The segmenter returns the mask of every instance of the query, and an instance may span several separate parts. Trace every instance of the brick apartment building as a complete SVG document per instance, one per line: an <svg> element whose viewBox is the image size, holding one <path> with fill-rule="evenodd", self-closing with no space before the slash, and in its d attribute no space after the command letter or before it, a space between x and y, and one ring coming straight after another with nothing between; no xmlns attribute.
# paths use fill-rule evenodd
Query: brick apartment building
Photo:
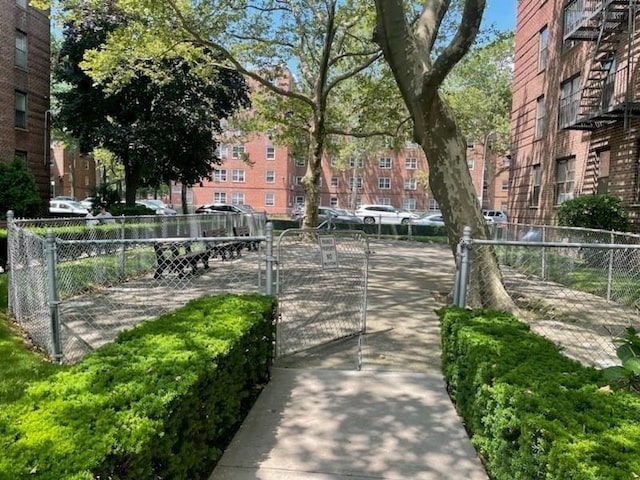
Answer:
<svg viewBox="0 0 640 480"><path fill-rule="evenodd" d="M304 203L304 194L301 181L307 170L306 158L295 158L289 148L274 144L268 134L255 134L244 136L228 128L221 138L218 152L223 163L214 174L214 180L192 188L187 192L187 202L192 206L214 203L248 204L257 210L275 216L289 215L293 208ZM430 193L423 187L428 169L424 154L419 146L409 143L399 152L385 152L370 158L355 158L340 162L327 158L322 165L320 192L320 205L332 206L354 210L357 205L370 203L391 205L417 211L437 210L438 206ZM508 190L508 167L488 149L485 157L483 142L468 145L468 160L470 171L478 197L485 208L505 209ZM280 78L278 86L283 89L295 89L295 80L290 72ZM174 207L181 203L181 185L173 185L170 200ZM256 84L249 80L250 86L257 88ZM485 163L489 166L483 174ZM483 182L486 188L481 190Z"/></svg>
<svg viewBox="0 0 640 480"><path fill-rule="evenodd" d="M78 149L73 150L65 147L61 142L53 142L51 146L51 196L74 196L76 199L81 200L89 196L95 187L97 182L95 161L91 155L82 155Z"/></svg>
<svg viewBox="0 0 640 480"><path fill-rule="evenodd" d="M16 157L23 159L34 176L44 205L50 196L49 154L48 143L45 133L48 129L49 116L50 74L50 27L48 15L29 6L27 0L0 0L0 106L0 161L9 162Z"/></svg>
<svg viewBox="0 0 640 480"><path fill-rule="evenodd" d="M510 219L521 222L553 223L556 207L573 196L606 193L619 196L629 211L637 229L639 222L639 178L640 100L638 86L639 6L637 0L519 0L518 5L512 114L512 153L509 206Z"/></svg>
<svg viewBox="0 0 640 480"><path fill-rule="evenodd" d="M229 133L220 147L219 153L224 162L214 174L214 180L190 189L187 196L188 202L196 206L208 203L248 204L257 210L276 216L288 215L295 206L304 203L304 194L301 182L307 167L305 158L293 158L288 148L274 145L268 135L259 134L239 142ZM385 152L372 158L353 158L344 163L330 160L323 162L321 178L320 204L353 210L357 205L371 203L386 204L418 211L438 210L438 205L423 184L428 167L424 154L417 145L409 144L399 152ZM478 197L485 208L506 209L508 189L508 160L489 153L485 159L483 144L469 144L468 162L476 192L480 192L480 186L484 183L486 189ZM181 185L175 185L172 191L171 202L175 206L180 203ZM489 167L483 176L483 167L486 160Z"/></svg>

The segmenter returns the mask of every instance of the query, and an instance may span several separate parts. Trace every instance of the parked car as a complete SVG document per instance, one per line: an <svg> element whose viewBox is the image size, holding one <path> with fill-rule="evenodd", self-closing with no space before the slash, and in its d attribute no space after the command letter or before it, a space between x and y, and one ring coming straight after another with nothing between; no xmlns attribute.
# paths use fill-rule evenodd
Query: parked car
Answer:
<svg viewBox="0 0 640 480"><path fill-rule="evenodd" d="M50 200L49 209L50 214L57 216L86 216L88 213L88 209L83 207L79 202L72 201L66 200L57 200L54 199Z"/></svg>
<svg viewBox="0 0 640 480"><path fill-rule="evenodd" d="M76 198L73 196L56 196L51 199L51 200L62 201L67 201L76 202Z"/></svg>
<svg viewBox="0 0 640 480"><path fill-rule="evenodd" d="M482 214L486 216L484 217L491 217L495 223L507 223L508 221L506 213L500 210L483 210Z"/></svg>
<svg viewBox="0 0 640 480"><path fill-rule="evenodd" d="M330 220L335 223L356 223L360 224L363 223L361 218L345 210L332 207L318 206L318 223ZM291 218L298 220L301 219L304 214L304 206L299 206L291 212Z"/></svg>
<svg viewBox="0 0 640 480"><path fill-rule="evenodd" d="M385 224L409 224L414 219L418 219L420 215L388 205L362 205L355 210L355 215L363 219L363 222L367 224L374 224L378 222Z"/></svg>
<svg viewBox="0 0 640 480"><path fill-rule="evenodd" d="M231 213L248 214L252 214L256 213L254 209L251 206L242 204L213 203L199 206L195 211L195 213Z"/></svg>
<svg viewBox="0 0 640 480"><path fill-rule="evenodd" d="M177 211L169 207L160 200L151 199L151 200L144 199L136 201L136 204L145 206L150 209L154 210L155 214L162 215L176 215Z"/></svg>
<svg viewBox="0 0 640 480"><path fill-rule="evenodd" d="M411 222L412 225L421 226L433 226L442 227L445 225L443 216L439 213L428 213L417 219L412 219Z"/></svg>
<svg viewBox="0 0 640 480"><path fill-rule="evenodd" d="M79 203L85 208L93 208L94 204L94 198L92 197L86 197L86 198L80 201Z"/></svg>

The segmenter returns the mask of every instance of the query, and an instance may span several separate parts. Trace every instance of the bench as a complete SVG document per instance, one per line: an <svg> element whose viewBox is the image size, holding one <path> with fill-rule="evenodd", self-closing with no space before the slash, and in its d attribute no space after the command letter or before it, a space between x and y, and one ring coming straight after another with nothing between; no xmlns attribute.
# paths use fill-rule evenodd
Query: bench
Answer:
<svg viewBox="0 0 640 480"><path fill-rule="evenodd" d="M250 236L250 232L249 227L245 226L235 226L233 228L234 236L239 237ZM245 242L237 242L243 245L240 247L246 247L250 251L257 251L258 247L259 241L254 240L250 240Z"/></svg>
<svg viewBox="0 0 640 480"><path fill-rule="evenodd" d="M177 272L180 278L185 277L185 269L189 268L192 274L196 273L198 269L198 262L202 262L204 270L210 268L208 263L209 257L207 250L199 251L191 251L191 242L178 242L170 243L158 242L154 244L154 252L156 256L157 266L154 276L155 279L159 278L166 269L172 272ZM180 253L182 248L185 253Z"/></svg>
<svg viewBox="0 0 640 480"><path fill-rule="evenodd" d="M218 241L214 242L208 241L206 250L210 259L220 256L221 260L224 261L241 256L241 249L239 246L238 242L226 241L222 242ZM225 228L215 228L203 232L203 237L209 239L219 237L226 237L227 235Z"/></svg>

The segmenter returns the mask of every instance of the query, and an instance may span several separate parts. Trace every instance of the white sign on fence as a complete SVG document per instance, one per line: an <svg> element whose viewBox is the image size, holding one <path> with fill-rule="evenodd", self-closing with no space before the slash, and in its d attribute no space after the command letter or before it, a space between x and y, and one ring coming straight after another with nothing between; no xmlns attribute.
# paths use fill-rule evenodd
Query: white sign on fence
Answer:
<svg viewBox="0 0 640 480"><path fill-rule="evenodd" d="M321 253L322 265L323 269L333 269L338 268L337 257L337 252L336 248L335 237L331 236L324 236L322 235L317 238L319 238L319 242Z"/></svg>

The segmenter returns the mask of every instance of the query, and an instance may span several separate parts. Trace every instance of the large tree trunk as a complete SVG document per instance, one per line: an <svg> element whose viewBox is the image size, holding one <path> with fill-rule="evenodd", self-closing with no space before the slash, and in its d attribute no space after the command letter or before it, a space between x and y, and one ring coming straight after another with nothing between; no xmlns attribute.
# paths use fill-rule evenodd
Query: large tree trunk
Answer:
<svg viewBox="0 0 640 480"><path fill-rule="evenodd" d="M480 209L469 171L466 155L466 140L457 127L452 112L437 94L430 109L416 125L414 133L415 139L422 147L429 165L429 184L444 217L450 248L455 256L464 226L471 226L472 238L488 238L488 228ZM514 311L515 305L503 286L502 278L495 255L490 247L473 246L471 259L470 292L469 298L473 304L483 307Z"/></svg>
<svg viewBox="0 0 640 480"><path fill-rule="evenodd" d="M131 207L135 206L135 198L136 192L140 179L140 169L138 164L130 159L122 159L125 171L125 184L126 188L125 195L126 206Z"/></svg>
<svg viewBox="0 0 640 480"><path fill-rule="evenodd" d="M305 213L303 219L303 228L313 228L317 226L318 218L319 194L320 194L319 181L322 169L322 163L324 152L324 134L322 131L321 121L318 121L310 133L310 146L306 172L302 182L305 194Z"/></svg>

